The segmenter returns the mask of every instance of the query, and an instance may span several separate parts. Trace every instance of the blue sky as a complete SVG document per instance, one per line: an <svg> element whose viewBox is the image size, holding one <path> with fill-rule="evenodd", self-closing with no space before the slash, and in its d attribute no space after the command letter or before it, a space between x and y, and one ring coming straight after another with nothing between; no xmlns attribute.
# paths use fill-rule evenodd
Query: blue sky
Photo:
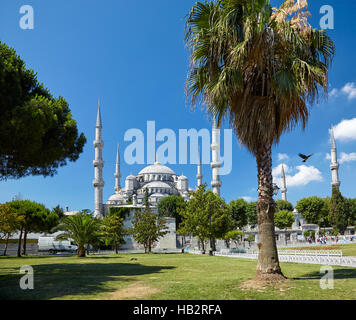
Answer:
<svg viewBox="0 0 356 320"><path fill-rule="evenodd" d="M169 127L177 133L179 129L210 128L210 123L205 113L199 108L192 111L186 103L184 88L189 59L184 43L184 18L195 1L187 0L129 0L84 1L38 0L2 0L0 4L0 40L13 47L26 62L28 67L38 72L38 77L56 96L61 95L68 101L80 131L85 133L88 140L83 153L78 161L60 169L54 178L32 177L0 182L0 202L10 201L18 192L25 198L43 203L51 208L59 204L63 207L67 205L73 210L92 209L94 192L92 185L94 170L92 164L94 156L93 142L98 98L102 101L103 136L105 144L104 151L104 201L113 193L116 145L120 143L122 150L130 143L124 142L124 134L128 129L138 128L145 132L147 120L156 121L157 130ZM335 29L328 32L337 45L336 57L330 75L330 98L313 107L308 127L303 132L300 127L283 136L278 146L273 148L273 168L280 164L281 154L288 169L288 199L294 203L303 197L315 195L325 197L331 194L329 161L326 156L330 151L328 128L343 121L356 118L356 69L354 65L354 53L356 49L356 26L354 22L356 3L348 0L309 0L313 26L317 28L323 15L319 13L321 5L332 5L335 15ZM222 196L228 201L241 197L257 198L257 174L255 161L245 148L239 146L234 135L233 140L233 168L230 175L222 177ZM340 168L341 190L346 197L356 197L356 146L355 121L340 126L337 136L338 153L344 160ZM31 5L34 9L35 24L33 30L22 30L19 26L20 15L19 10L22 5ZM190 187L195 187L196 166L192 165L170 165L177 174L183 173L190 179ZM142 169L142 165L128 165L122 161L122 186L126 176ZM297 167L302 164L297 153L314 153L306 167ZM211 171L209 165L203 165L204 180L210 185ZM299 181L309 181L305 186Z"/></svg>

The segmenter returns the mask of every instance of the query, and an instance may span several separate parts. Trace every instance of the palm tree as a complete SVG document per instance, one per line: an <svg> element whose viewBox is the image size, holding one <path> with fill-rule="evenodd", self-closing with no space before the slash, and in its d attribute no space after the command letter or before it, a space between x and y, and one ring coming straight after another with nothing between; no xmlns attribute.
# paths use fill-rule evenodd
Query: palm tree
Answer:
<svg viewBox="0 0 356 320"><path fill-rule="evenodd" d="M205 105L208 113L217 118L219 126L227 116L241 144L245 145L256 158L258 174L258 200L259 254L256 279L274 280L284 279L279 263L274 231L274 221L275 203L273 199L272 156L272 146L278 143L282 134L300 124L305 129L309 114L309 105L313 105L318 99L321 90L327 96L328 71L334 55L334 44L325 31L313 29L308 22L307 0L287 0L277 9L272 9L269 0L217 0L202 3L196 2L186 20L186 44L191 53L191 66L187 79L187 96L191 96L191 103L194 107L199 101Z"/></svg>
<svg viewBox="0 0 356 320"><path fill-rule="evenodd" d="M61 230L65 232L57 236L56 240L67 240L71 239L78 244L78 249L77 253L78 257L85 257L85 245L89 245L95 242L99 236L99 224L98 220L94 218L90 215L83 213L78 213L77 215L65 217L57 227L53 231Z"/></svg>

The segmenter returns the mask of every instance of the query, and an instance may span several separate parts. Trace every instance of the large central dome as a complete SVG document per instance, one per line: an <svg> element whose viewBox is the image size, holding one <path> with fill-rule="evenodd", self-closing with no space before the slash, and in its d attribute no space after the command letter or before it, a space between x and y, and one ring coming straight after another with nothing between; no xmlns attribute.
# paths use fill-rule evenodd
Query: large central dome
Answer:
<svg viewBox="0 0 356 320"><path fill-rule="evenodd" d="M166 174L175 175L175 172L166 166L159 164L161 163L156 162L154 165L151 165L146 167L138 173L140 174L138 175L145 174Z"/></svg>

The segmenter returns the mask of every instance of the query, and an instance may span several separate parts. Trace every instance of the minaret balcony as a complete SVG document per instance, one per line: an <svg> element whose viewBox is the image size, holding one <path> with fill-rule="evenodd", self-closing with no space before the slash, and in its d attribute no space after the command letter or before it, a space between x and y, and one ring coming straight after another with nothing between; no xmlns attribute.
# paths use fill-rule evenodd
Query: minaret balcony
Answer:
<svg viewBox="0 0 356 320"><path fill-rule="evenodd" d="M114 176L115 178L120 179L121 178L121 174L119 173L115 173Z"/></svg>
<svg viewBox="0 0 356 320"><path fill-rule="evenodd" d="M214 188L216 188L221 187L222 183L222 182L218 180L214 180L211 182L211 186Z"/></svg>
<svg viewBox="0 0 356 320"><path fill-rule="evenodd" d="M222 163L220 162L213 162L211 163L211 167L212 169L216 168L220 168Z"/></svg>
<svg viewBox="0 0 356 320"><path fill-rule="evenodd" d="M330 169L332 170L339 169L339 164L337 163L333 163L330 165Z"/></svg>
<svg viewBox="0 0 356 320"><path fill-rule="evenodd" d="M103 168L104 166L104 161L100 160L94 160L93 163L94 167L97 168Z"/></svg>
<svg viewBox="0 0 356 320"><path fill-rule="evenodd" d="M105 181L101 180L94 179L93 182L93 186L96 187L104 187L104 182Z"/></svg>
<svg viewBox="0 0 356 320"><path fill-rule="evenodd" d="M93 143L94 147L97 148L103 148L104 146L104 142L99 140L95 140Z"/></svg>

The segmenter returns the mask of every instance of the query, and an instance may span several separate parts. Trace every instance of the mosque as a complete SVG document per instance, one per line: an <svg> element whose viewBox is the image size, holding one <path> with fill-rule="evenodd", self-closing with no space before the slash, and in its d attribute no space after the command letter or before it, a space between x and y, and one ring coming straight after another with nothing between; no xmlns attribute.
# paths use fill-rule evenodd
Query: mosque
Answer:
<svg viewBox="0 0 356 320"><path fill-rule="evenodd" d="M190 198L190 192L194 190L189 187L189 181L187 177L183 175L178 175L170 168L157 162L144 168L136 175L131 174L125 178L125 186L121 187L120 155L119 151L119 147L117 148L115 178L114 194L104 203L103 200L103 192L104 182L102 173L104 164L102 152L104 145L102 134L103 127L101 118L100 103L99 103L97 115L96 128L96 135L94 143L95 153L95 160L93 161L95 177L93 181L94 193L94 216L99 217L108 216L110 207L124 207L143 208L146 190L148 190L149 202L154 211L159 203L164 197L172 195L181 195L187 202ZM219 170L221 165L219 161L220 147L220 129L217 128L216 121L213 121L211 151L212 149L212 175L213 179L211 183L214 192L220 195L221 184ZM199 151L199 160L197 166L197 187L201 185L203 180L201 161Z"/></svg>
<svg viewBox="0 0 356 320"><path fill-rule="evenodd" d="M178 175L170 168L157 162L144 168L136 175L131 174L126 177L124 187L121 187L120 155L118 146L117 151L116 160L114 193L104 204L103 199L103 192L104 182L102 173L104 165L102 153L104 145L102 134L103 127L101 117L100 104L99 102L96 124L96 135L94 143L95 153L95 160L93 161L95 177L93 181L94 193L94 216L101 218L107 216L111 207L124 207L132 209L130 215L125 219L124 226L128 228L132 226L133 214L136 209L142 209L144 206L144 201L146 190L148 191L149 201L152 210L157 211L157 205L163 198L172 195L181 195L187 202L190 198L190 192L194 190L189 185L189 181L187 177L183 175ZM211 184L213 192L220 195L221 182L219 172L221 165L219 157L220 155L220 130L213 119L211 152L212 160L211 164L212 172L212 179ZM320 226L307 224L299 213L295 209L294 214L295 221L291 229L285 230L280 230L276 227L276 236L277 242L282 243L287 239L294 242L303 237L304 230L315 230L318 235ZM175 219L171 218L166 218L167 225L170 231L167 235L161 238L156 248L176 248L180 246L176 232L176 227ZM332 131L331 138L331 163L330 167L332 174L332 186L339 187L340 183L338 172L339 166L337 159L337 153L335 139ZM286 177L283 164L282 166L281 179L281 190L282 200L287 200L287 188ZM138 249L139 245L133 240L132 235L125 238L126 243L121 249ZM201 161L199 151L199 160L197 166L197 180L196 187L201 185L203 179ZM258 229L249 226L244 231L247 235L251 234L255 235L256 243L258 240Z"/></svg>

